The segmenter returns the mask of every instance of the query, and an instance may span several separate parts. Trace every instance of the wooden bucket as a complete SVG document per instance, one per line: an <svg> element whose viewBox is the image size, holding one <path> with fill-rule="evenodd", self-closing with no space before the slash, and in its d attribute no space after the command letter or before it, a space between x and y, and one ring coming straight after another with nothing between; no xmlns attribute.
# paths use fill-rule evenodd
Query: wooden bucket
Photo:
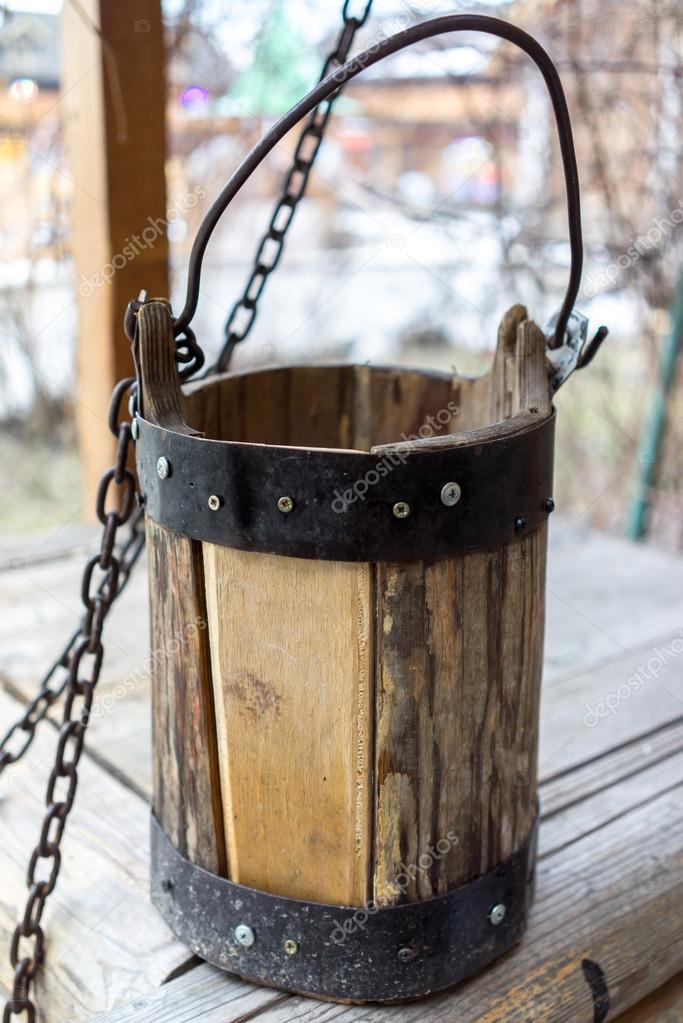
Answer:
<svg viewBox="0 0 683 1023"><path fill-rule="evenodd" d="M543 642L547 517L552 510L553 420L551 392L579 352L563 339L582 269L577 179L564 96L548 57L522 33L491 19L456 15L400 33L401 45L450 29L483 27L525 45L549 81L559 122L571 214L572 272L555 339L562 341L560 367L547 361L547 338L518 305L503 318L492 371L477 379L398 368L363 366L281 366L205 378L181 388L175 346L187 345L203 252L217 218L253 168L301 115L358 71L350 62L277 124L235 175L207 216L193 251L187 306L176 320L164 300L145 301L136 311L135 349L138 370L137 467L147 515L153 651L153 900L176 933L204 959L261 983L342 1001L390 1001L424 995L456 983L510 948L523 934L533 879L539 698ZM394 37L379 45L386 53L401 48ZM380 59L375 51L357 59L361 67Z"/></svg>
<svg viewBox="0 0 683 1023"><path fill-rule="evenodd" d="M382 920L376 907L431 906L426 900L466 893L468 883L487 878L487 891L461 910L481 940L476 966L518 939L524 926L536 804L536 766L548 514L552 507L552 417L543 334L517 306L504 319L492 372L478 379L368 366L290 367L208 378L169 402L178 381L155 375L157 343L166 343L166 368L174 374L171 325L165 305L150 302L143 319L167 319L166 334L141 324L141 380L144 403L137 448L139 476L146 497L153 654L154 814L167 845L192 864L260 892L332 907L321 926L292 919L275 928L262 908L226 911L216 892L176 912L180 890L197 886L157 844L155 898L169 920L201 956L251 978L317 994L352 999L407 997L459 979L452 957L431 953L411 972L399 957L419 957L425 938L425 922L393 922L383 953L398 969L386 977L310 973L323 942L347 962L363 955L369 925ZM336 451L359 467L330 486L301 470L300 458L332 457ZM337 521L356 549L335 557L337 543L315 535L314 516ZM219 916L226 929L211 942L195 928L209 914ZM278 466L269 478L257 457L273 454ZM209 438L230 452L202 455ZM460 528L466 529L472 546L460 546ZM382 543L390 557L378 560Z"/></svg>

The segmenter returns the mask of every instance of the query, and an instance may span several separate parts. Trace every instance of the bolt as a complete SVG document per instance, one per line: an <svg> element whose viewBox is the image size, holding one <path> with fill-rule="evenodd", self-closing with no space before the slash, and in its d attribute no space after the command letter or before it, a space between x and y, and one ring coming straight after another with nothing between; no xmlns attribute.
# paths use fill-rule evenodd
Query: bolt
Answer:
<svg viewBox="0 0 683 1023"><path fill-rule="evenodd" d="M454 506L460 500L461 494L461 489L458 483L454 482L449 482L442 487L441 494L441 501L446 506Z"/></svg>
<svg viewBox="0 0 683 1023"><path fill-rule="evenodd" d="M293 939L289 938L284 940L283 945L283 949L286 955L291 956L295 955L298 951L299 947L298 942Z"/></svg>
<svg viewBox="0 0 683 1023"><path fill-rule="evenodd" d="M157 462L156 468L158 477L162 480L167 479L171 473L171 465L169 461L165 456L160 456Z"/></svg>
<svg viewBox="0 0 683 1023"><path fill-rule="evenodd" d="M525 531L527 527L528 523L525 517L518 517L515 521L515 530L517 533L521 533Z"/></svg>
<svg viewBox="0 0 683 1023"><path fill-rule="evenodd" d="M420 950L414 945L410 946L405 946L400 948L397 954L399 959L403 963L408 963L413 961L417 956Z"/></svg>
<svg viewBox="0 0 683 1023"><path fill-rule="evenodd" d="M139 422L137 416L135 416L132 421L131 426L131 435L134 441L137 441L139 434Z"/></svg>
<svg viewBox="0 0 683 1023"><path fill-rule="evenodd" d="M236 927L234 932L235 938L239 944L246 948L250 948L254 943L256 939L255 934L251 927L245 924L241 924Z"/></svg>
<svg viewBox="0 0 683 1023"><path fill-rule="evenodd" d="M289 496L281 496L278 500L277 504L278 510L284 514L288 514L292 512L294 508L294 503L293 499Z"/></svg>
<svg viewBox="0 0 683 1023"><path fill-rule="evenodd" d="M545 509L548 514L551 514L555 509L555 503L552 497L546 499L545 505Z"/></svg>
<svg viewBox="0 0 683 1023"><path fill-rule="evenodd" d="M506 914L506 906L500 902L492 908L489 914L489 921L493 926L497 926L501 924L505 918Z"/></svg>
<svg viewBox="0 0 683 1023"><path fill-rule="evenodd" d="M211 494L208 499L208 506L212 511L216 511L220 509L223 503L222 499L219 495Z"/></svg>
<svg viewBox="0 0 683 1023"><path fill-rule="evenodd" d="M403 519L409 517L411 510L410 505L404 501L399 501L394 504L393 509L393 513L396 518Z"/></svg>

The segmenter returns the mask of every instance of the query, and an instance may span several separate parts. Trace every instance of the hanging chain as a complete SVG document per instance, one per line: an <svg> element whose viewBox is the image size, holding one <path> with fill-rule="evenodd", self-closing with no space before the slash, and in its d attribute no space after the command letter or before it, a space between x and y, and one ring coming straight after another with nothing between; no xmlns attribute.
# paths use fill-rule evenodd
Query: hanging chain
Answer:
<svg viewBox="0 0 683 1023"><path fill-rule="evenodd" d="M127 464L133 435L130 421L119 419L123 396L131 391L134 415L135 378L125 378L114 389L109 414L109 427L118 441L114 465L102 476L96 500L96 511L103 528L100 552L88 560L82 578L81 593L84 610L82 621L43 678L36 696L28 703L20 718L10 727L0 742L0 774L27 754L39 725L62 696L65 700L56 752L46 791L46 809L39 838L30 858L27 876L28 895L22 917L12 936L10 955L14 976L12 991L3 1011L3 1023L25 1016L27 1023L36 1023L36 1007L31 995L31 987L45 959L45 936L41 921L47 899L55 888L61 867L61 842L76 793L80 758L104 655L102 631L108 613L125 586L145 544L144 509L136 504L136 482ZM248 336L257 314L257 304L269 276L279 262L296 208L303 196L338 92L317 107L305 124L268 229L257 250L254 268L243 294L233 308L225 328L226 341L214 368L227 369L234 346ZM335 47L325 60L320 80L345 63L356 34L369 16L372 0L365 1L361 15L350 14L351 0L345 0L342 10L343 25ZM184 367L178 372L184 381L201 369L205 357L189 328L176 341L176 361ZM135 333L134 314L147 297L143 294L128 307L124 329L132 341ZM20 736L17 747L11 749L15 736Z"/></svg>
<svg viewBox="0 0 683 1023"><path fill-rule="evenodd" d="M55 759L46 790L46 810L38 843L31 854L27 877L28 895L23 916L12 935L10 958L15 972L12 993L4 1008L3 1023L25 1015L28 1023L35 1023L36 1008L31 996L31 986L44 960L45 937L41 922L46 900L55 887L61 866L60 846L68 815L73 805L78 779L77 771L92 706L94 690L100 675L103 657L102 628L113 603L124 587L144 545L143 508L136 505L136 481L128 465L132 434L130 421L120 419L120 408L124 395L135 387L135 377L119 382L113 393L109 416L109 426L118 441L114 465L103 474L96 500L96 511L103 528L100 551L87 561L82 580L81 593L84 611L80 626L70 639L62 655L46 675L39 692L22 717L9 731L0 748L0 770L21 758L31 744L37 726L60 695L66 694ZM5 747L8 741L18 730L26 733L21 748L12 753ZM65 669L65 676L54 686L53 679L59 668ZM125 524L127 528L123 542L119 537L119 531Z"/></svg>
<svg viewBox="0 0 683 1023"><path fill-rule="evenodd" d="M257 249L253 268L241 296L232 308L224 329L225 341L213 367L214 371L224 371L228 369L235 345L245 340L253 327L258 311L258 303L270 275L275 270L283 253L286 237L299 203L305 194L310 174L319 151L327 125L339 91L320 104L308 118L298 140L291 166L284 180L283 189L270 221L268 228ZM342 26L333 51L326 57L320 77L320 81L346 62L356 34L365 23L370 13L372 0L365 2L362 12L357 15L350 13L351 0L345 0L342 10Z"/></svg>

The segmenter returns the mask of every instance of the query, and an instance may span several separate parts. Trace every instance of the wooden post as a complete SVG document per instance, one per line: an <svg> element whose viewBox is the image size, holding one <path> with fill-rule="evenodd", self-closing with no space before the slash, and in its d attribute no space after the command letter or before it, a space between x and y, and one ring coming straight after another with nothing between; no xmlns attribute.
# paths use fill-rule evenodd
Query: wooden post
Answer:
<svg viewBox="0 0 683 1023"><path fill-rule="evenodd" d="M164 51L160 0L136 0L134 7L105 0L81 0L63 5L63 97L69 170L74 186L72 206L72 242L80 323L77 362L77 422L83 469L84 496L91 516L99 477L112 460L113 442L106 423L109 400L115 382L132 371L130 348L121 327L126 305L143 287L152 295L168 294L165 174L165 108Z"/></svg>

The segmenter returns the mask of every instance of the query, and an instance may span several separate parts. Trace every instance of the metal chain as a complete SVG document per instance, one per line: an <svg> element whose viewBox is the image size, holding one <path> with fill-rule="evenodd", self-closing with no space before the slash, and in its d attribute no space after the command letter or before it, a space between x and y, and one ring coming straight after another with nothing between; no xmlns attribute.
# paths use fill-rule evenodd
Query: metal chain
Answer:
<svg viewBox="0 0 683 1023"><path fill-rule="evenodd" d="M36 1008L31 996L31 986L44 960L45 937L41 922L46 900L55 887L61 866L60 846L68 815L73 805L78 781L77 771L91 710L94 690L100 675L103 657L102 628L113 603L124 587L145 543L141 527L143 508L136 505L136 481L127 463L132 439L131 423L127 420L120 421L120 408L124 395L134 387L135 378L120 381L114 391L109 414L109 426L118 441L114 465L102 476L96 500L97 516L103 526L100 552L88 560L83 575L81 590L84 612L81 624L44 680L39 693L3 741L0 765L4 767L17 761L27 750L33 738L36 726L61 694L66 694L55 759L46 790L46 810L38 843L31 854L27 877L28 895L23 916L12 935L10 958L15 972L12 993L4 1008L3 1023L25 1015L28 1023L35 1023ZM20 750L11 753L5 749L8 738L21 729L27 734ZM66 675L56 686L50 684L59 667L65 668ZM128 529L123 542L116 546L119 529L127 523Z"/></svg>
<svg viewBox="0 0 683 1023"><path fill-rule="evenodd" d="M211 370L223 372L228 369L234 348L249 335L258 313L258 303L270 275L278 265L284 249L285 240L298 206L305 193L312 168L317 157L332 110L339 91L320 104L308 118L298 140L291 166L284 180L283 189L272 216L267 230L257 248L253 268L242 294L231 310L224 329L225 342ZM333 50L326 56L320 77L320 81L346 62L357 31L364 25L370 13L372 0L365 2L362 14L350 14L351 0L345 0L342 10L342 27Z"/></svg>

